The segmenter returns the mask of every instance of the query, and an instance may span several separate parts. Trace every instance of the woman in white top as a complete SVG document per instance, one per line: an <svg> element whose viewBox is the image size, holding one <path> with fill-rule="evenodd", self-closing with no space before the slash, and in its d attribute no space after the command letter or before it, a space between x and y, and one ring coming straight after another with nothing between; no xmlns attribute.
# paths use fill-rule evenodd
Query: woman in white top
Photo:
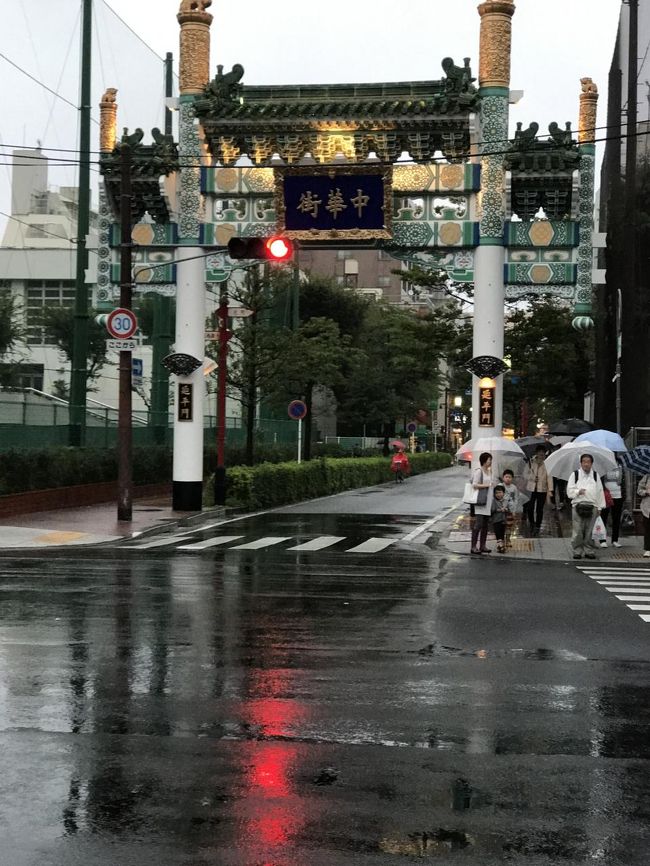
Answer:
<svg viewBox="0 0 650 866"><path fill-rule="evenodd" d="M471 554L483 554L492 552L486 546L487 533L492 502L492 487L493 483L492 470L492 455L485 451L479 458L479 467L472 472L472 484L475 489L487 491L485 504L471 505L470 510L472 517Z"/></svg>

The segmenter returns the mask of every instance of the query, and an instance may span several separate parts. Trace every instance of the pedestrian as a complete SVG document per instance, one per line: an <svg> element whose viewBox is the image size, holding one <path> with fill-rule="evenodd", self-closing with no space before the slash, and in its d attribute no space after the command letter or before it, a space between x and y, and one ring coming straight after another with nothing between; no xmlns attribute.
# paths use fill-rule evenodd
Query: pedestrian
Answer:
<svg viewBox="0 0 650 866"><path fill-rule="evenodd" d="M504 499L507 506L505 543L507 548L512 546L512 537L518 527L524 504L522 495L514 482L514 471L508 468L503 471L501 480L505 491Z"/></svg>
<svg viewBox="0 0 650 866"><path fill-rule="evenodd" d="M396 450L391 459L391 470L395 475L395 479L396 483L403 483L405 477L410 471L410 463L406 454L401 448L396 447Z"/></svg>
<svg viewBox="0 0 650 866"><path fill-rule="evenodd" d="M486 490L486 499L484 504L470 505L470 512L472 517L471 554L486 554L492 552L486 547L487 534L492 502L492 455L487 452L482 452L479 458L479 466L473 471L471 480L473 488L479 490Z"/></svg>
<svg viewBox="0 0 650 866"><path fill-rule="evenodd" d="M546 449L544 445L538 445L525 473L526 483L526 488L530 495L526 508L531 534L538 534L543 520L544 508L545 503L550 500L553 490L552 479L547 472L545 464Z"/></svg>
<svg viewBox="0 0 650 866"><path fill-rule="evenodd" d="M497 543L497 551L500 553L506 553L506 543L505 539L507 522L508 508L508 504L506 500L506 491L503 484L496 484L493 491L493 498L491 508L492 525Z"/></svg>
<svg viewBox="0 0 650 866"><path fill-rule="evenodd" d="M384 436L382 444L382 453L384 457L388 457L390 455L389 436Z"/></svg>
<svg viewBox="0 0 650 866"><path fill-rule="evenodd" d="M605 499L603 486L601 480L593 469L593 456L585 451L580 457L580 469L574 471L567 480L567 496L572 502L572 535L571 544L574 559L581 559L583 554L587 559L595 559L596 544L592 537L594 525L600 512L605 506Z"/></svg>
<svg viewBox="0 0 650 866"><path fill-rule="evenodd" d="M642 515L644 530L644 557L650 558L650 474L646 474L640 481L637 488L637 493L641 500L640 507Z"/></svg>
<svg viewBox="0 0 650 866"><path fill-rule="evenodd" d="M602 477L606 506L601 516L606 529L610 513L612 526L611 532L612 546L618 548L622 547L619 541L620 534L621 518L623 507L623 472L622 468L619 464L616 469L609 472ZM607 547L608 545L606 540L600 542L600 547Z"/></svg>

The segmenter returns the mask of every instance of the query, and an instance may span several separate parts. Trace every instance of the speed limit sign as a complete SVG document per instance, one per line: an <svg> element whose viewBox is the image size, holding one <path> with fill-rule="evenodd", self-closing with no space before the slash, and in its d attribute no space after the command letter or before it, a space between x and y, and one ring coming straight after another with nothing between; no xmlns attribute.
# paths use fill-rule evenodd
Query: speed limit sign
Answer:
<svg viewBox="0 0 650 866"><path fill-rule="evenodd" d="M137 320L135 315L131 310L124 308L116 308L107 316L106 323L106 327L110 335L116 339L128 339L134 334L137 328Z"/></svg>

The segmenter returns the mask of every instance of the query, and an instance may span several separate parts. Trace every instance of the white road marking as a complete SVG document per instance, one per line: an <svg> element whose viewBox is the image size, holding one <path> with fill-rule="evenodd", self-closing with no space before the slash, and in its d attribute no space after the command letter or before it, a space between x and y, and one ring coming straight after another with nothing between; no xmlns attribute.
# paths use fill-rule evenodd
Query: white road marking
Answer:
<svg viewBox="0 0 650 866"><path fill-rule="evenodd" d="M646 594L644 595L617 595L616 598L623 601L646 602L650 602L650 594Z"/></svg>
<svg viewBox="0 0 650 866"><path fill-rule="evenodd" d="M637 611L650 611L650 604L628 604L627 607L632 610Z"/></svg>
<svg viewBox="0 0 650 866"><path fill-rule="evenodd" d="M234 535L232 536L217 536L213 538L190 544L182 545L178 547L179 550L200 551L212 547L223 545L240 539L244 537L243 535Z"/></svg>
<svg viewBox="0 0 650 866"><path fill-rule="evenodd" d="M253 541L232 547L231 550L254 550L272 546L289 540L292 538L290 537L264 537Z"/></svg>
<svg viewBox="0 0 650 866"><path fill-rule="evenodd" d="M393 538L381 538L375 537L369 539L362 543L354 547L350 548L345 552L350 553L375 553L381 551L399 540L403 540L405 539Z"/></svg>
<svg viewBox="0 0 650 866"><path fill-rule="evenodd" d="M304 552L309 551L317 551L333 545L341 541L345 540L345 537L333 536L321 536L307 542L291 547L287 548L287 550L292 551Z"/></svg>
<svg viewBox="0 0 650 866"><path fill-rule="evenodd" d="M613 583L622 582L627 582L632 580L640 582L650 582L650 577L645 577L638 575L631 575L630 577L618 576L596 576L590 576L598 582L609 582Z"/></svg>
<svg viewBox="0 0 650 866"><path fill-rule="evenodd" d="M618 585L614 586L604 587L608 592L617 593L617 592L626 593L636 593L647 592L650 596L650 586L646 591L643 586L635 586L634 584L626 585Z"/></svg>
<svg viewBox="0 0 650 866"><path fill-rule="evenodd" d="M592 576L596 574L623 574L627 573L636 574L650 575L650 568L619 566L621 567L577 566L578 569Z"/></svg>
<svg viewBox="0 0 650 866"><path fill-rule="evenodd" d="M642 620L646 622L650 622L650 615L644 614L639 614L639 616Z"/></svg>
<svg viewBox="0 0 650 866"><path fill-rule="evenodd" d="M428 520L414 529L406 535L402 537L402 541L408 542L412 541L421 534L426 531L437 522L445 517L458 507L458 503L454 503L450 508L438 515Z"/></svg>
<svg viewBox="0 0 650 866"><path fill-rule="evenodd" d="M155 540L148 542L138 543L132 544L116 545L116 547L128 549L139 549L137 550L147 549L169 545L172 545L182 540L186 540L186 534L182 536L173 536Z"/></svg>

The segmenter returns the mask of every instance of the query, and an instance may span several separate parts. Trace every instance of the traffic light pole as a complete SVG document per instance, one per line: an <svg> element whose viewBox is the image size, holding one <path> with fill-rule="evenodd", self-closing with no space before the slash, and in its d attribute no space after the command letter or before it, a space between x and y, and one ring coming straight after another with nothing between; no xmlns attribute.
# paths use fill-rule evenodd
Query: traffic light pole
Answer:
<svg viewBox="0 0 650 866"><path fill-rule="evenodd" d="M117 516L118 521L132 521L132 351L120 351L119 374L118 435L118 493ZM120 306L130 310L132 306L132 266L131 175L131 147L123 141L120 152L121 158L120 169L121 175L120 220L121 235L120 240Z"/></svg>
<svg viewBox="0 0 650 866"><path fill-rule="evenodd" d="M224 505L226 500L226 490L227 482L225 460L227 366L228 344L231 335L228 330L228 285L226 280L220 284L219 306L217 312L219 338L218 359L217 421L217 465L215 470L214 491L215 505Z"/></svg>

